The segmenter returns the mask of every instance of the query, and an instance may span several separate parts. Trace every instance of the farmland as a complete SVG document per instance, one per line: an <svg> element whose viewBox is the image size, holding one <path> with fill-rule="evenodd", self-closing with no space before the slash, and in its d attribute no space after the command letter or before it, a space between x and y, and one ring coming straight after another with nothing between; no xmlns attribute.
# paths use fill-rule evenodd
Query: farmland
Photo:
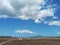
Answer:
<svg viewBox="0 0 60 45"><path fill-rule="evenodd" d="M30 38L25 38L21 39L17 38L1 38L0 41L0 45L56 45L60 45L60 38L36 38L38 39ZM1 44L1 43L2 43L3 44Z"/></svg>

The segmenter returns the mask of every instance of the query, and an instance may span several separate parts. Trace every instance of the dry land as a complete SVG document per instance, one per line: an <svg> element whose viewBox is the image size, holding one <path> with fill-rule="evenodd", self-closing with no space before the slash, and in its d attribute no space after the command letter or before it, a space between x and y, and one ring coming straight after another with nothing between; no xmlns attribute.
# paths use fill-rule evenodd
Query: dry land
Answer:
<svg viewBox="0 0 60 45"><path fill-rule="evenodd" d="M17 38L0 38L0 45L60 45L60 38L37 38L39 39L31 38L25 38L21 39Z"/></svg>

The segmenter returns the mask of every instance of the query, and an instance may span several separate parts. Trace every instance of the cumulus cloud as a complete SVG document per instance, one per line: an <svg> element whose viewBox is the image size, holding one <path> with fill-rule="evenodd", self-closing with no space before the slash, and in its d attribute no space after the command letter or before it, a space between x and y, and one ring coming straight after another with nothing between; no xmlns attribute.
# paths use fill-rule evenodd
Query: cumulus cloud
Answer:
<svg viewBox="0 0 60 45"><path fill-rule="evenodd" d="M14 9L13 8L10 4L8 0L0 0L0 13L6 15L13 14L14 13Z"/></svg>
<svg viewBox="0 0 60 45"><path fill-rule="evenodd" d="M60 21L51 21L53 22L49 22L49 26L50 25L60 26Z"/></svg>
<svg viewBox="0 0 60 45"><path fill-rule="evenodd" d="M46 5L46 1L48 0L0 0L0 15L1 13L0 17L5 17L1 15L4 15L9 16L11 19L11 17L14 18L18 18L24 20L30 20L28 19L34 20L35 23L41 23L42 22L44 18L49 17L53 17L51 18L56 19L55 14L54 16L55 12L55 9L57 9L53 7L57 5L50 5L44 6Z"/></svg>
<svg viewBox="0 0 60 45"><path fill-rule="evenodd" d="M15 33L19 33L26 34L34 34L36 33L29 30L16 30Z"/></svg>
<svg viewBox="0 0 60 45"><path fill-rule="evenodd" d="M56 21L52 20L54 21L46 21L45 24L57 26L60 26L60 21Z"/></svg>
<svg viewBox="0 0 60 45"><path fill-rule="evenodd" d="M41 23L39 19L37 19L36 18L35 23Z"/></svg>
<svg viewBox="0 0 60 45"><path fill-rule="evenodd" d="M21 11L21 15L17 15L19 16L18 17L20 16L20 19L25 19L26 21L26 19L39 20L38 22L40 22L40 19L42 19L49 16L52 17L54 17L54 9L52 8L45 9L40 11L36 11L39 9L35 7L39 7L37 6L33 6L29 7L27 6L23 8L19 11ZM42 8L40 7L39 5L40 9Z"/></svg>

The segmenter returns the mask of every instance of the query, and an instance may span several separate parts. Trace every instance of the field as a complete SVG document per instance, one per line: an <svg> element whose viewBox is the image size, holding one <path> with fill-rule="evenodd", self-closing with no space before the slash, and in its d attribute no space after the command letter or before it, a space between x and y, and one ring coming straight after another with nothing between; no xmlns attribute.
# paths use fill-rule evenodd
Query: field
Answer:
<svg viewBox="0 0 60 45"><path fill-rule="evenodd" d="M0 41L0 45L60 45L60 38L42 38L36 39L32 38L34 39L30 38L25 38L21 39L15 38L1 38Z"/></svg>

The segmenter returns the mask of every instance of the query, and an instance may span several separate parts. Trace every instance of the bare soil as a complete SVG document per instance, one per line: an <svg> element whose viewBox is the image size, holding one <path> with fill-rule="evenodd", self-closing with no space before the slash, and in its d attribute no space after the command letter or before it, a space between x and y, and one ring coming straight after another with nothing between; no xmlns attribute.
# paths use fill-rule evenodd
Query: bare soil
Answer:
<svg viewBox="0 0 60 45"><path fill-rule="evenodd" d="M60 45L60 38L46 38L34 39L26 39L28 38L20 40L18 39L11 39L13 40L9 42L2 45ZM10 38L9 40L11 40ZM3 40L3 39L2 38L2 40Z"/></svg>

